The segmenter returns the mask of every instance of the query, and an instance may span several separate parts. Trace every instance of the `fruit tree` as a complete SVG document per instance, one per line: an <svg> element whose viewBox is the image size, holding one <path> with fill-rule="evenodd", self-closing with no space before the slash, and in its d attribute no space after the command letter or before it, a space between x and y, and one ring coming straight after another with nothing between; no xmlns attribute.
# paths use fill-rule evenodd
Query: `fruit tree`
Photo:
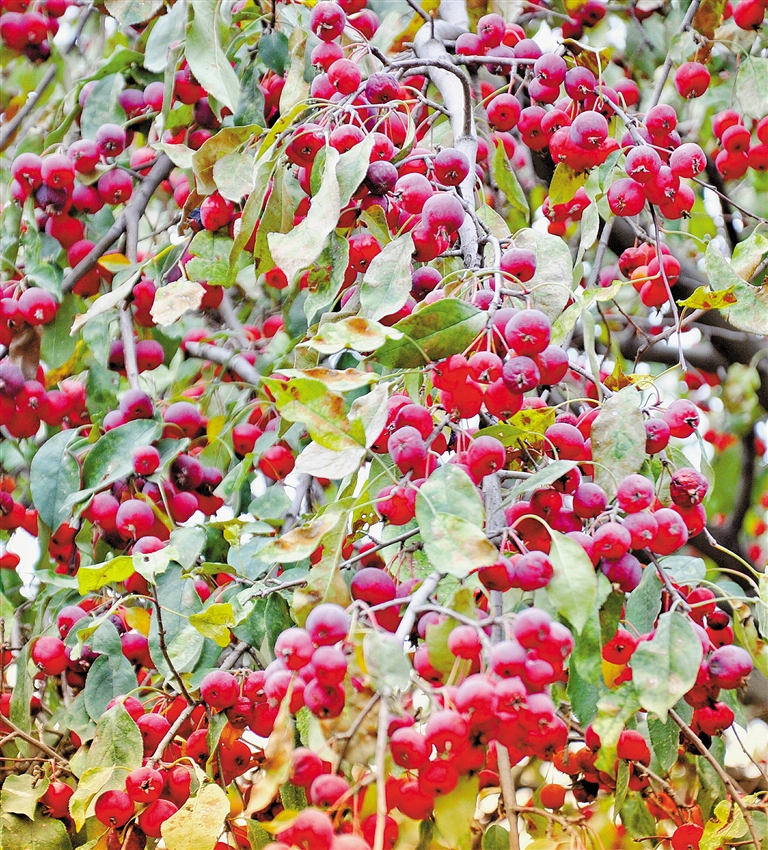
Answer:
<svg viewBox="0 0 768 850"><path fill-rule="evenodd" d="M0 0L0 470L0 847L107 850L487 850L768 848L768 85L767 0Z"/></svg>

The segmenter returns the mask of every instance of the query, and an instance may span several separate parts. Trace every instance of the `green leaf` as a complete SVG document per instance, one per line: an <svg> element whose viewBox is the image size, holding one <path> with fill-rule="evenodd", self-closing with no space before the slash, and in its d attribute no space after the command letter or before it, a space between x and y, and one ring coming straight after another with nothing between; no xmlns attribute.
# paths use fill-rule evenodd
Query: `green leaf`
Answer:
<svg viewBox="0 0 768 850"><path fill-rule="evenodd" d="M305 218L288 233L270 233L267 238L270 252L275 263L285 274L291 284L298 273L315 263L320 256L328 238L335 229L342 206L341 193L337 171L341 158L337 150L329 146L325 150L325 167L320 188L311 201L309 210Z"/></svg>
<svg viewBox="0 0 768 850"><path fill-rule="evenodd" d="M227 285L229 272L230 258L234 243L232 237L203 230L195 234L188 250L194 257L187 262L185 269L190 280L215 285ZM243 267L247 260L241 256L238 265L239 269Z"/></svg>
<svg viewBox="0 0 768 850"><path fill-rule="evenodd" d="M598 712L593 724L593 728L600 738L601 744L600 750L595 764L596 768L612 774L615 768L617 744L621 733L624 729L627 722L640 707L633 683L624 683L617 688L604 695L597 704Z"/></svg>
<svg viewBox="0 0 768 850"><path fill-rule="evenodd" d="M304 313L308 322L312 322L315 316L330 307L336 299L341 291L349 259L349 243L347 239L339 236L336 232L332 232L315 263L310 267L307 284L307 296L304 303Z"/></svg>
<svg viewBox="0 0 768 850"><path fill-rule="evenodd" d="M3 813L0 817L0 846L5 850L71 850L72 846L69 835L63 822L52 818L40 818L30 821L25 818L10 814Z"/></svg>
<svg viewBox="0 0 768 850"><path fill-rule="evenodd" d="M455 465L446 464L434 472L420 488L416 500L416 518L419 524L425 552L432 566L441 572L464 578L477 568L493 564L498 560L499 554L495 547L488 541L482 528L484 511L480 495L468 475Z"/></svg>
<svg viewBox="0 0 768 850"><path fill-rule="evenodd" d="M227 57L221 39L221 31L217 18L220 14L220 4L213 0L196 0L192 7L194 17L187 29L187 39L185 49L185 56L193 74L210 95L233 112L237 109L240 93L240 86L238 78Z"/></svg>
<svg viewBox="0 0 768 850"><path fill-rule="evenodd" d="M577 172L562 162L557 164L549 188L549 201L552 206L563 204L573 199L577 190L586 184L589 175L588 171Z"/></svg>
<svg viewBox="0 0 768 850"><path fill-rule="evenodd" d="M122 26L131 26L149 21L164 5L164 0L105 0L106 9L118 22Z"/></svg>
<svg viewBox="0 0 768 850"><path fill-rule="evenodd" d="M160 424L152 420L134 420L109 431L98 440L88 454L83 465L84 484L87 489L104 488L120 478L125 477L133 472L132 452L136 447L151 444L160 437L162 430Z"/></svg>
<svg viewBox="0 0 768 850"><path fill-rule="evenodd" d="M86 709L90 717L96 722L103 715L110 701L114 698L134 690L137 686L137 679L135 671L130 661L119 650L112 654L103 654L96 658L89 669L84 692Z"/></svg>
<svg viewBox="0 0 768 850"><path fill-rule="evenodd" d="M498 824L491 824L483 835L481 844L482 850L508 850L509 846L509 831Z"/></svg>
<svg viewBox="0 0 768 850"><path fill-rule="evenodd" d="M589 558L581 545L560 532L551 531L552 543L550 557L553 567L553 575L546 588L547 596L558 612L568 620L577 632L581 632L589 618L597 591L597 578L595 570Z"/></svg>
<svg viewBox="0 0 768 850"><path fill-rule="evenodd" d="M623 478L640 470L645 459L646 435L643 416L641 410L641 393L633 386L628 386L606 400L591 429L592 456L595 470L594 482L602 487L608 495L609 499L615 495L617 487Z"/></svg>
<svg viewBox="0 0 768 850"><path fill-rule="evenodd" d="M401 332L393 328L386 327L375 321L356 316L352 316L339 320L322 324L316 334L308 341L307 345L322 354L333 354L346 349L361 352L371 352L383 346L388 339L399 340L402 336Z"/></svg>
<svg viewBox="0 0 768 850"><path fill-rule="evenodd" d="M103 365L94 359L88 369L86 384L86 404L92 421L100 425L106 413L117 408L117 391L119 387L119 375L109 370Z"/></svg>
<svg viewBox="0 0 768 850"><path fill-rule="evenodd" d="M78 435L75 430L64 430L49 439L39 448L32 461L30 471L30 485L34 504L42 521L52 530L56 529L70 516L70 510L66 505L72 493L80 490L80 469L77 461L69 451L70 446Z"/></svg>
<svg viewBox="0 0 768 850"><path fill-rule="evenodd" d="M389 340L376 350L375 360L388 368L416 368L465 350L483 329L487 319L486 313L461 300L453 298L445 298L419 309L393 326L402 336Z"/></svg>
<svg viewBox="0 0 768 850"><path fill-rule="evenodd" d="M768 287L751 285L741 278L712 241L707 247L705 258L705 264L711 288L718 291L731 288L738 301L723 310L724 314L732 325L741 330L751 333L762 335L768 335ZM768 59L751 60L768 64Z"/></svg>
<svg viewBox="0 0 768 850"><path fill-rule="evenodd" d="M45 778L34 777L30 774L16 775L12 774L5 777L0 794L0 809L6 813L24 815L30 819L34 819L37 802L47 789L50 782Z"/></svg>
<svg viewBox="0 0 768 850"><path fill-rule="evenodd" d="M656 823L649 811L641 794L637 792L632 792L628 796L620 812L621 821L629 835L639 839L647 836L656 834Z"/></svg>
<svg viewBox="0 0 768 850"><path fill-rule="evenodd" d="M178 560L178 553L174 545L167 545L155 552L147 553L142 553L136 552L131 556L134 569L150 583L154 584L158 575L164 573L167 569L172 560Z"/></svg>
<svg viewBox="0 0 768 850"><path fill-rule="evenodd" d="M632 657L633 680L642 707L657 714L662 720L666 720L668 711L695 683L703 655L701 644L688 618L676 610L660 615L655 633L652 639L639 644Z"/></svg>
<svg viewBox="0 0 768 850"><path fill-rule="evenodd" d="M189 616L201 611L203 606L192 579L182 579L180 568L173 565L159 578L157 583L159 600L162 607L162 615L167 651L175 668L180 673L191 672L200 657L205 639L189 622ZM158 670L168 677L172 675L160 646L157 615L153 613L151 621L149 638L150 654Z"/></svg>
<svg viewBox="0 0 768 850"><path fill-rule="evenodd" d="M551 462L534 473L528 478L515 484L510 492L516 495L521 495L541 487L545 487L554 483L578 466L578 461L559 460Z"/></svg>
<svg viewBox="0 0 768 850"><path fill-rule="evenodd" d="M129 771L141 766L143 755L143 742L140 730L122 704L117 704L102 715L97 724L95 736L88 752L86 763L86 770L111 767L121 767Z"/></svg>
<svg viewBox="0 0 768 850"><path fill-rule="evenodd" d="M361 315L371 319L378 320L397 312L406 302L411 290L412 281L411 274L411 264L414 247L412 235L408 232L399 236L383 247L381 253L374 257L364 275L360 288Z"/></svg>
<svg viewBox="0 0 768 850"><path fill-rule="evenodd" d="M162 836L168 850L211 850L215 843L230 811L230 804L225 791L216 783L205 783L194 797L189 798L184 805L161 825Z"/></svg>
<svg viewBox="0 0 768 850"><path fill-rule="evenodd" d="M506 197L511 208L522 214L525 224L529 223L530 213L528 201L515 172L508 158L503 144L499 143L496 147L493 160L493 172L496 183Z"/></svg>
<svg viewBox="0 0 768 850"><path fill-rule="evenodd" d="M732 268L743 280L750 280L754 274L757 268L768 255L768 239L755 228L749 236L734 247L731 263Z"/></svg>
<svg viewBox="0 0 768 850"><path fill-rule="evenodd" d="M649 715L647 720L650 739L654 754L664 774L668 773L677 762L680 732L678 727L669 717L665 723L653 715Z"/></svg>
<svg viewBox="0 0 768 850"><path fill-rule="evenodd" d="M378 632L367 632L363 640L363 652L367 669L374 682L374 688L378 691L385 689L392 691L406 692L410 684L410 675L412 667L407 657L403 654L401 644L391 635Z"/></svg>
<svg viewBox="0 0 768 850"><path fill-rule="evenodd" d="M22 648L15 659L16 673L16 680L11 693L10 714L10 720L25 732L30 733L32 728L32 723L30 713L30 704L34 691L34 684L33 677L39 670L28 660L32 645L29 641Z"/></svg>
<svg viewBox="0 0 768 850"><path fill-rule="evenodd" d="M214 603L210 605L201 612L190 616L189 621L203 636L212 639L221 647L226 647L231 640L231 636L229 627L234 625L235 620L233 607L230 602L224 603Z"/></svg>
<svg viewBox="0 0 768 850"><path fill-rule="evenodd" d="M130 771L124 768L112 765L86 769L79 779L78 785L69 803L69 810L77 830L80 831L88 818L93 816L96 799L101 793L111 790L125 790L125 779Z"/></svg>
<svg viewBox="0 0 768 850"><path fill-rule="evenodd" d="M320 445L335 451L364 444L364 432L361 424L353 425L346 416L344 399L339 395L330 391L326 384L319 380L307 378L297 378L289 381L287 385L281 382L268 379L265 381L274 397L277 408L283 417L293 422L301 422L306 426L313 440Z"/></svg>
<svg viewBox="0 0 768 850"><path fill-rule="evenodd" d="M268 595L265 613L265 622L267 639L270 651L274 652L275 642L281 633L295 625L290 613L289 605L285 599L281 594L276 593Z"/></svg>
<svg viewBox="0 0 768 850"><path fill-rule="evenodd" d="M296 460L295 471L319 477L323 477L335 480L342 479L358 470L366 454L365 447L351 447L338 452L328 449L314 442L310 442L303 450Z"/></svg>
<svg viewBox="0 0 768 850"><path fill-rule="evenodd" d="M683 585L695 585L701 582L706 576L706 565L703 559L694 556L678 555L662 557L659 562L674 582Z"/></svg>
<svg viewBox="0 0 768 850"><path fill-rule="evenodd" d="M158 18L152 25L146 44L143 62L143 66L152 73L160 74L166 69L169 59L169 53L172 43L179 41L183 38L187 12L185 4L177 4L167 9L166 14Z"/></svg>
<svg viewBox="0 0 768 850"><path fill-rule="evenodd" d="M620 761L617 769L616 784L614 795L614 809L620 812L626 800L629 787L629 763L624 760Z"/></svg>
<svg viewBox="0 0 768 850"><path fill-rule="evenodd" d="M552 320L558 317L570 300L573 283L573 266L570 250L567 243L561 238L548 233L527 228L515 234L514 247L532 250L536 256L536 271L533 278L525 286L532 294L532 306L542 311Z"/></svg>
<svg viewBox="0 0 768 850"><path fill-rule="evenodd" d="M124 581L135 572L133 557L128 555L114 557L109 561L89 566L81 566L78 570L77 579L79 592L83 596L108 584Z"/></svg>
<svg viewBox="0 0 768 850"><path fill-rule="evenodd" d="M125 115L117 100L118 95L125 85L124 77L118 73L113 73L100 79L89 93L81 114L80 127L82 138L93 140L96 132L104 123L124 124Z"/></svg>
<svg viewBox="0 0 768 850"><path fill-rule="evenodd" d="M287 36L283 32L274 31L263 33L258 42L258 58L271 70L279 76L283 76L289 63L289 44Z"/></svg>
<svg viewBox="0 0 768 850"><path fill-rule="evenodd" d="M765 116L765 95L768 90L768 58L763 58L746 55L742 57L741 64L736 77L734 92L744 114L757 120Z"/></svg>
<svg viewBox="0 0 768 850"><path fill-rule="evenodd" d="M639 634L645 634L650 633L661 609L661 593L663 586L655 568L650 565L644 568L640 583L629 595L627 599L625 617L626 621L636 629Z"/></svg>
<svg viewBox="0 0 768 850"><path fill-rule="evenodd" d="M41 355L50 369L58 368L66 363L75 352L79 341L70 335L71 324L78 309L76 298L72 295L67 295L60 305L53 322L43 326L43 333L41 343Z"/></svg>
<svg viewBox="0 0 768 850"><path fill-rule="evenodd" d="M470 826L473 820L477 804L478 788L478 776L462 776L454 790L449 794L438 795L435 801L434 816L436 829L439 834L439 846L449 847L453 850L469 850L471 846L471 831Z"/></svg>

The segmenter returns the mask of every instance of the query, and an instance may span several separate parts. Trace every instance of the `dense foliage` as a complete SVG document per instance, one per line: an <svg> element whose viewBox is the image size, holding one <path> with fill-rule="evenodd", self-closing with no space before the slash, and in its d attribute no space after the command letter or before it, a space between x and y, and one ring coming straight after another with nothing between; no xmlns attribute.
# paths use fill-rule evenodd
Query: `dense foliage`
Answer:
<svg viewBox="0 0 768 850"><path fill-rule="evenodd" d="M768 355L768 44L765 0L541 0L97 0L0 0L1 77L0 336L0 847L326 850L670 847L676 850L768 846L765 678L768 674Z"/></svg>

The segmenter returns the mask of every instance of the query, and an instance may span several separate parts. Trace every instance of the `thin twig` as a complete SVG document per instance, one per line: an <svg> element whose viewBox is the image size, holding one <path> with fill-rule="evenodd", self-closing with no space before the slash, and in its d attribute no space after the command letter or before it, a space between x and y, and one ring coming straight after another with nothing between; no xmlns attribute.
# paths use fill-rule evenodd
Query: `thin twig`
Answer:
<svg viewBox="0 0 768 850"><path fill-rule="evenodd" d="M434 592L444 574L438 571L433 571L421 584L411 597L408 606L398 627L395 636L400 643L405 644L413 628L418 610Z"/></svg>
<svg viewBox="0 0 768 850"><path fill-rule="evenodd" d="M313 480L312 475L301 473L295 487L294 496L290 507L285 516L284 522L281 530L281 534L287 533L296 523L300 517L302 512L302 506L310 488Z"/></svg>
<svg viewBox="0 0 768 850"><path fill-rule="evenodd" d="M9 122L0 132L0 151L4 150L9 144L17 129L39 102L43 94L55 78L58 68L52 60L50 65L34 91L28 95L24 104ZM76 30L70 42L61 52L61 56L67 56L78 41L91 14L94 10L92 3L82 11Z"/></svg>
<svg viewBox="0 0 768 850"><path fill-rule="evenodd" d="M343 740L343 744L337 758L336 769L337 773L341 770L341 766L345 757L352 739L359 729L363 721L373 708L381 697L381 694L377 692L371 698L364 708L360 711L351 727L339 738Z"/></svg>
<svg viewBox="0 0 768 850"><path fill-rule="evenodd" d="M132 316L130 308L127 304L123 304L119 311L119 323L121 338L123 345L123 351L126 374L130 388L135 390L139 388L139 375L137 359Z"/></svg>
<svg viewBox="0 0 768 850"><path fill-rule="evenodd" d="M511 770L511 764L507 748L497 741L496 749L500 784L503 803L509 826L509 850L520 850L519 832L517 815L519 810L516 801L516 795L514 781Z"/></svg>
<svg viewBox="0 0 768 850"><path fill-rule="evenodd" d="M429 14L417 4L416 0L405 0L408 4L414 11L418 15L427 23L431 23L431 18Z"/></svg>
<svg viewBox="0 0 768 850"><path fill-rule="evenodd" d="M670 49L667 53L664 63L662 67L661 74L657 82L650 102L646 111L659 103L664 86L667 80L672 67L673 61L672 51ZM668 39L670 44L674 43L675 36L686 31L690 26L697 11L700 4L700 0L692 0L686 12L685 16L676 33L669 35Z"/></svg>
<svg viewBox="0 0 768 850"><path fill-rule="evenodd" d="M389 717L387 702L386 698L380 702L375 756L376 762L376 825L373 850L383 850L387 812L386 793L386 774L385 767Z"/></svg>
<svg viewBox="0 0 768 850"><path fill-rule="evenodd" d="M54 750L42 741L34 737L20 728L9 718L4 716L2 722L12 730L13 735L19 737L45 754L50 758L52 758L59 762L65 769L70 770L70 766L69 761Z"/></svg>
<svg viewBox="0 0 768 850"><path fill-rule="evenodd" d="M94 267L103 254L125 233L127 228L140 219L157 187L166 179L174 168L174 164L165 154L161 154L149 173L132 196L115 222L89 253L71 270L62 283L62 291L65 293L71 290L80 278Z"/></svg>
<svg viewBox="0 0 768 850"><path fill-rule="evenodd" d="M750 812L741 799L741 794L740 790L734 781L722 767L700 738L691 728L674 710L670 709L668 714L672 719L693 743L718 776L730 793L733 801L741 810L748 828L755 850L760 850L760 840L755 828L754 821Z"/></svg>
<svg viewBox="0 0 768 850"><path fill-rule="evenodd" d="M159 761L166 748L173 740L175 736L183 724L191 715L197 706L198 702L193 702L187 705L171 726L156 748L153 754L149 759L147 763L149 767L153 767L156 762Z"/></svg>
<svg viewBox="0 0 768 850"><path fill-rule="evenodd" d="M156 585L151 585L152 596L155 604L156 614L158 622L158 635L160 650L178 686L180 691L186 699L189 704L194 702L183 680L171 661L168 650L165 631L162 619L161 606Z"/></svg>

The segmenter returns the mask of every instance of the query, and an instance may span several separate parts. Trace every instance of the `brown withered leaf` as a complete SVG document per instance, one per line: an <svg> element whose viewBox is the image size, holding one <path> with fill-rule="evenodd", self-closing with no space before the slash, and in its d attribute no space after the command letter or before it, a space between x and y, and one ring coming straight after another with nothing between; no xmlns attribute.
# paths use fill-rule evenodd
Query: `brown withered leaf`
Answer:
<svg viewBox="0 0 768 850"><path fill-rule="evenodd" d="M41 338L42 332L40 326L35 326L23 324L14 335L9 346L9 360L19 368L24 376L25 380L35 380L40 360Z"/></svg>

